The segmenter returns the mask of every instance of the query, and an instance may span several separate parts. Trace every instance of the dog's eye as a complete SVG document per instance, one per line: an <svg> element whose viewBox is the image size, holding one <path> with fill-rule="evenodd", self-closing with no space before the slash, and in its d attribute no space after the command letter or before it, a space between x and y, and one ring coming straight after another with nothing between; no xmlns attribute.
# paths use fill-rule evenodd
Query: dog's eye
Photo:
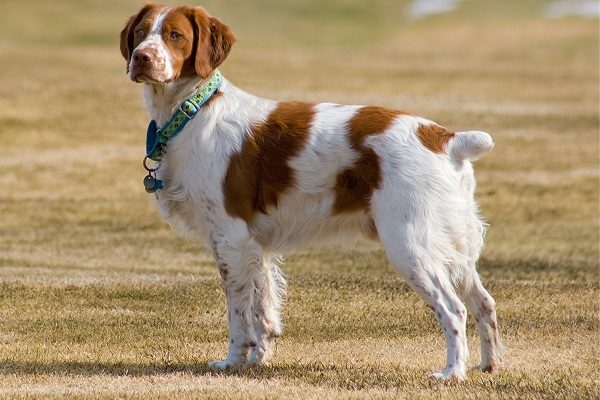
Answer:
<svg viewBox="0 0 600 400"><path fill-rule="evenodd" d="M176 40L182 37L182 35L180 33L176 32L171 32L169 38L170 36L170 39Z"/></svg>
<svg viewBox="0 0 600 400"><path fill-rule="evenodd" d="M142 35L143 37L145 33L143 29L138 29L136 32L137 35L141 37Z"/></svg>

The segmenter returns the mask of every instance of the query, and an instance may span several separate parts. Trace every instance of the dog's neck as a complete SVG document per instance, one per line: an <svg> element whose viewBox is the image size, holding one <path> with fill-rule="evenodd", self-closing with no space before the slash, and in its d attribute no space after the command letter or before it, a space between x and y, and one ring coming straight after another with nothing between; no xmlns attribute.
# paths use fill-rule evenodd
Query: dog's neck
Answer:
<svg viewBox="0 0 600 400"><path fill-rule="evenodd" d="M165 126L181 103L193 95L204 82L203 78L197 77L188 77L186 78L180 78L168 84L146 83L144 85L143 94L147 109L151 119L156 121L159 127Z"/></svg>

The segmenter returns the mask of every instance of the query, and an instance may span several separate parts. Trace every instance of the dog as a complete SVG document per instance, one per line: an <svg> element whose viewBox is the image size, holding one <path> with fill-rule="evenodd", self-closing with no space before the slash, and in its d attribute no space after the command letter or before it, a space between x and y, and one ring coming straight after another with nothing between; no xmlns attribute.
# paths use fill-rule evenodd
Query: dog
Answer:
<svg viewBox="0 0 600 400"><path fill-rule="evenodd" d="M244 92L224 78L218 70L236 40L230 28L200 7L171 7L150 3L129 18L120 34L120 50L127 63L127 74L132 81L143 83L143 96L152 121L147 132L146 189L155 194L158 212L178 233L204 242L212 251L225 288L230 338L226 359L209 364L214 369L264 364L272 353L274 341L282 332L280 313L287 285L279 266L280 255L305 246L353 242L359 235L381 242L390 263L433 310L446 338L447 360L445 367L431 377L465 379L468 354L466 335L467 309L473 315L481 341L481 362L476 368L490 373L502 366L503 350L497 327L495 302L483 286L476 270L487 224L482 223L474 197L475 181L471 162L492 149L495 144L488 133L477 131L453 132L429 120L384 107L266 100ZM147 158L159 161L149 168Z"/></svg>

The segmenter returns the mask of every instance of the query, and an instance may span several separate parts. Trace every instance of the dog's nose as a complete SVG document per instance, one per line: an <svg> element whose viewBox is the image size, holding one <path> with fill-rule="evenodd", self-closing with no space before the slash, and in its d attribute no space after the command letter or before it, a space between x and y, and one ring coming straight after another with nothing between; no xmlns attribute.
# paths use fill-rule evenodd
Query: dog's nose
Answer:
<svg viewBox="0 0 600 400"><path fill-rule="evenodd" d="M151 62L152 60L152 56L149 51L139 50L134 52L132 57L134 61L134 62L146 64Z"/></svg>

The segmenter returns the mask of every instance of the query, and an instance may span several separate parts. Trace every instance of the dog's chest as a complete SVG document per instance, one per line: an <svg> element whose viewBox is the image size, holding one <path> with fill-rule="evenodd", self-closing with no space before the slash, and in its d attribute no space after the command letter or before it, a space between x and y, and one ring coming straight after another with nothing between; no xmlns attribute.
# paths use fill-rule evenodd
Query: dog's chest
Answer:
<svg viewBox="0 0 600 400"><path fill-rule="evenodd" d="M193 239L207 239L215 227L221 223L220 218L224 215L222 189L223 170L227 166L217 165L222 158L200 151L194 151L194 146L189 144L171 149L162 161L157 175L159 179L163 180L164 188L156 193L156 206L160 216L176 231L183 236Z"/></svg>

